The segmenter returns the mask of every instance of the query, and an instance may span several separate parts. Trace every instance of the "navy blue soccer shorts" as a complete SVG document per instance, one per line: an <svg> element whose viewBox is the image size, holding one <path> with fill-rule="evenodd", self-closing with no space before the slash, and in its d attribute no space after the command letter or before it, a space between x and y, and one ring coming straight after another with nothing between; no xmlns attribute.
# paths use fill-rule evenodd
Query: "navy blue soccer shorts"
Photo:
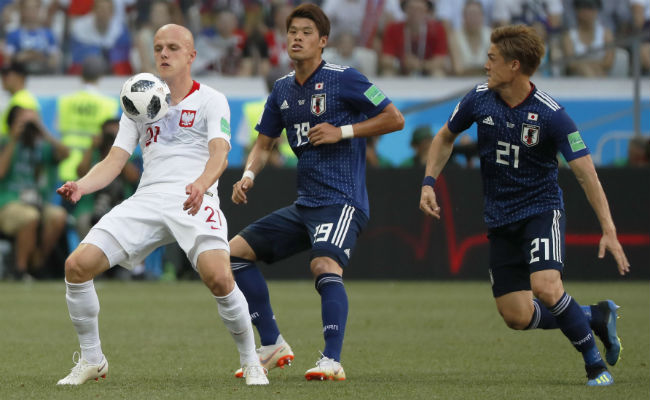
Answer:
<svg viewBox="0 0 650 400"><path fill-rule="evenodd" d="M367 224L368 218L364 213L349 205L335 205L319 207L307 207L293 204L278 210L254 222L245 228L239 233L252 248L258 259L270 264L306 250L310 249L310 260L319 257L325 256L333 259L342 267L346 267L358 237Z"/></svg>
<svg viewBox="0 0 650 400"><path fill-rule="evenodd" d="M530 279L530 274L537 271L552 269L559 270L562 274L565 251L565 216L562 210L551 210L502 227L492 228L488 230L490 257L490 276L494 298L513 292L524 290L531 290Z"/></svg>

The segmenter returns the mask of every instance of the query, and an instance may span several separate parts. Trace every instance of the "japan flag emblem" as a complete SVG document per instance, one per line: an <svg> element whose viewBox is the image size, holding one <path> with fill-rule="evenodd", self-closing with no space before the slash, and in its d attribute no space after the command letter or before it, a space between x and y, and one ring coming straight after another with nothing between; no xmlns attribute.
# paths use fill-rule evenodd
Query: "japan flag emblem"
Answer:
<svg viewBox="0 0 650 400"><path fill-rule="evenodd" d="M194 110L182 110L180 118L179 125L180 127L187 128L192 127L194 122L196 111Z"/></svg>
<svg viewBox="0 0 650 400"><path fill-rule="evenodd" d="M326 110L326 93L316 94L312 95L311 100L311 113L316 116L322 115Z"/></svg>
<svg viewBox="0 0 650 400"><path fill-rule="evenodd" d="M528 120L537 121L538 121L538 114L536 113L529 112L527 118Z"/></svg>
<svg viewBox="0 0 650 400"><path fill-rule="evenodd" d="M539 142L540 130L539 126L524 123L522 124L521 141L528 147L536 146Z"/></svg>

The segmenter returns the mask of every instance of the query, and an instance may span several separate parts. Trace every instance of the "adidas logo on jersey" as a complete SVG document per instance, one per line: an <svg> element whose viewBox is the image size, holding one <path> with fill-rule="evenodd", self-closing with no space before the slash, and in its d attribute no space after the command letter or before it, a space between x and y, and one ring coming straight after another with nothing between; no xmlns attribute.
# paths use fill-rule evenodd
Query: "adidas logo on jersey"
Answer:
<svg viewBox="0 0 650 400"><path fill-rule="evenodd" d="M289 106L286 100L284 100L280 107L281 110L288 109L289 107Z"/></svg>
<svg viewBox="0 0 650 400"><path fill-rule="evenodd" d="M493 120L491 116L487 116L482 122L485 124L494 126L494 124Z"/></svg>
<svg viewBox="0 0 650 400"><path fill-rule="evenodd" d="M344 252L349 259L350 257L350 249L348 248L349 249L345 249Z"/></svg>

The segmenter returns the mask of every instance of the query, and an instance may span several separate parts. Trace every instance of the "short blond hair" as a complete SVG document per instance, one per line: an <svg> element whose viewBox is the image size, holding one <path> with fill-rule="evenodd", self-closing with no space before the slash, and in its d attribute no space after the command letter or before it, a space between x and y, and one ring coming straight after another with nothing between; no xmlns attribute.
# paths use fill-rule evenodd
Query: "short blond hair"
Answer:
<svg viewBox="0 0 650 400"><path fill-rule="evenodd" d="M497 28L493 30L490 40L498 49L500 53L506 61L518 60L521 66L521 71L528 76L532 76L539 66L544 55L545 51L545 47L544 42L537 32L532 28L524 25L511 25Z"/></svg>

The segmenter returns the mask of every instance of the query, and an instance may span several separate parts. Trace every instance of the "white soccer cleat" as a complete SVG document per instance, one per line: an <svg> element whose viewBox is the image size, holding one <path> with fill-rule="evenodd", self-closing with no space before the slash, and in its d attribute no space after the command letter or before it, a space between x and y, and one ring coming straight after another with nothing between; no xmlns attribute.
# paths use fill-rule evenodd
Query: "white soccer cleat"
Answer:
<svg viewBox="0 0 650 400"><path fill-rule="evenodd" d="M346 376L343 368L339 362L324 356L316 362L316 367L310 369L306 371L305 376L306 380L334 380L338 381L345 380Z"/></svg>
<svg viewBox="0 0 650 400"><path fill-rule="evenodd" d="M267 370L260 365L254 365L250 366L243 366L243 375L245 378L247 385L268 385L269 383L267 376Z"/></svg>
<svg viewBox="0 0 650 400"><path fill-rule="evenodd" d="M256 350L260 360L261 365L268 371L277 367L282 368L286 365L291 365L291 363L294 358L294 354L288 343L283 341L284 342L274 345L262 346ZM240 378L244 377L243 370L241 368L235 372L235 377Z"/></svg>
<svg viewBox="0 0 650 400"><path fill-rule="evenodd" d="M85 360L80 358L80 354L77 352L73 352L73 361L75 365L67 376L57 382L57 385L80 385L91 379L98 381L100 377L105 379L108 371L108 360L103 355L101 361L97 364L90 364Z"/></svg>

